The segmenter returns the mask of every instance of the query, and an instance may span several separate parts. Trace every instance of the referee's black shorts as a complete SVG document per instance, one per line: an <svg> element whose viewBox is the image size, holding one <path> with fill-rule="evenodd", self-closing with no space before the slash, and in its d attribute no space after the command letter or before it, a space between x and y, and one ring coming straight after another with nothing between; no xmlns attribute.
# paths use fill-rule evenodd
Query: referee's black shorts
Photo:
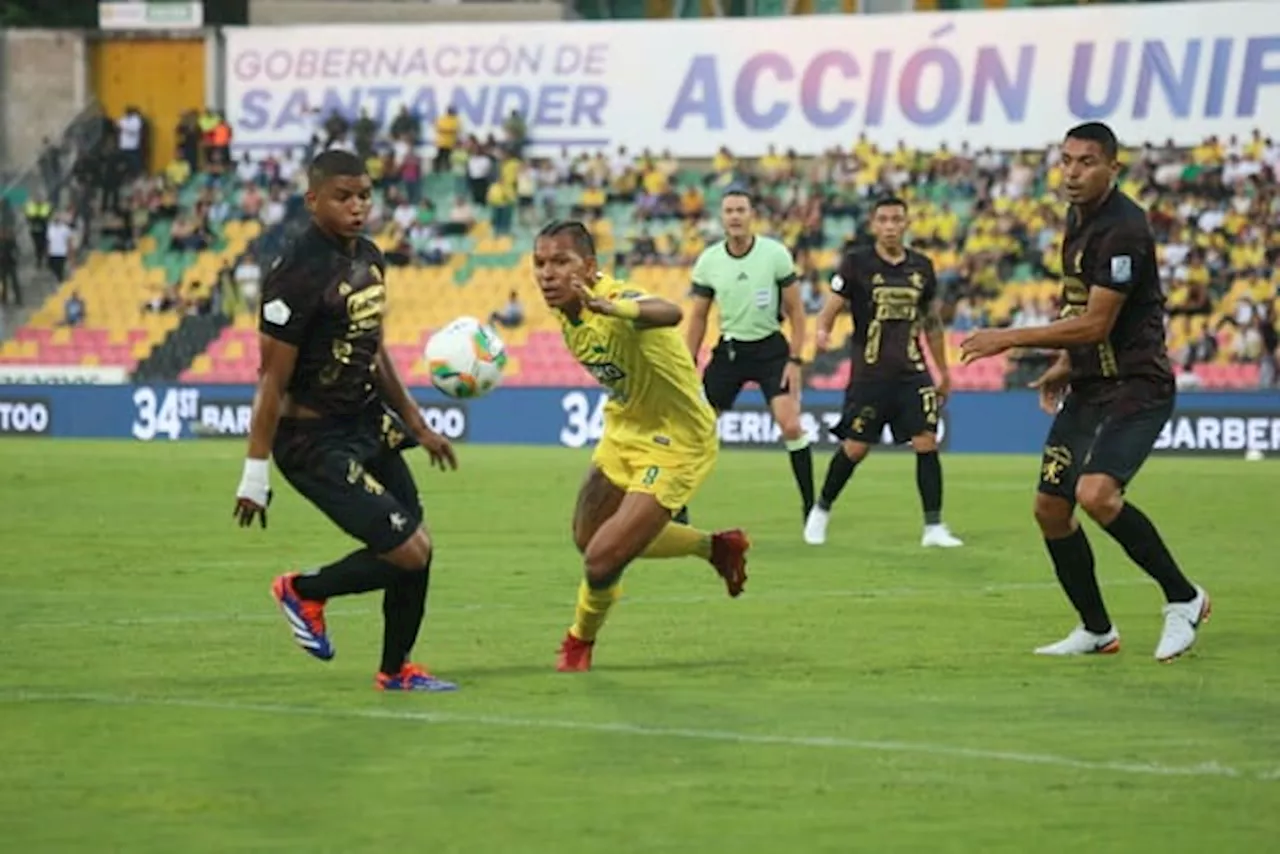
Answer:
<svg viewBox="0 0 1280 854"><path fill-rule="evenodd" d="M1115 479L1123 488L1134 478L1150 454L1161 431L1174 412L1175 398L1171 395L1138 405L1123 406L1090 404L1073 393L1068 395L1052 424L1045 442L1038 487L1040 493L1063 498L1074 505L1076 487L1079 477L1086 474L1106 474Z"/></svg>
<svg viewBox="0 0 1280 854"><path fill-rule="evenodd" d="M786 392L783 383L790 351L788 342L780 331L759 340L746 342L721 339L712 352L712 356L704 374L704 387L708 401L716 411L723 412L731 410L744 385L750 381L758 384L766 403Z"/></svg>
<svg viewBox="0 0 1280 854"><path fill-rule="evenodd" d="M278 471L302 495L349 535L361 541L376 554L386 554L406 542L422 523L423 511L414 479L399 451L416 445L396 419L376 406L363 415L341 419L280 419L272 454Z"/></svg>

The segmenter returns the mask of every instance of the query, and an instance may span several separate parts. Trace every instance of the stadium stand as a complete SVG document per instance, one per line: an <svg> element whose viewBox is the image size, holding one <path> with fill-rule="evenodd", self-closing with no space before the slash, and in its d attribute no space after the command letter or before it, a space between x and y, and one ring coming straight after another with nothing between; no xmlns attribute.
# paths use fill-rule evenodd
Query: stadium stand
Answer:
<svg viewBox="0 0 1280 854"><path fill-rule="evenodd" d="M825 282L845 247L866 238L859 227L869 199L893 191L912 201L914 245L935 258L956 343L973 326L1044 323L1056 313L1057 237L1062 223L1055 152L971 152L966 145L926 153L901 144L885 151L865 139L815 157L775 151L746 162L724 148L706 164L690 164L649 152L580 153L534 163L522 161L523 125L514 116L502 142L475 140L447 121L426 133L411 116L400 116L389 139L368 123L330 118L319 127L312 148L344 144L367 157L378 188L372 226L391 263L388 343L402 370L416 383L428 381L419 354L431 331L459 314L489 317L508 309L520 318L502 329L512 353L509 385L580 385L589 379L563 352L554 320L532 286L529 255L535 225L549 216L572 214L589 219L606 266L656 293L678 300L686 296L691 262L714 235L718 197L729 186L750 187L757 199L761 231L777 235L796 252L806 306L816 314ZM118 365L144 376L208 382L251 382L258 367L254 311L257 283L288 231L304 224L302 157L243 158L223 168L229 127L217 142L128 188L123 221L107 220L109 234L14 337L0 346L0 360L17 364ZM1170 294L1169 338L1188 386L1246 389L1273 382L1280 232L1274 207L1280 147L1257 132L1249 141L1208 139L1188 148L1146 146L1126 152L1125 189L1148 205L1159 237ZM1039 353L952 368L957 389L996 389L1022 383ZM808 381L816 388L839 388L848 380L849 362L835 353L818 357ZM417 141L423 137L457 141L445 153ZM84 319L69 324L68 301L79 301ZM220 117L200 117L207 143ZM850 332L845 318L835 340Z"/></svg>

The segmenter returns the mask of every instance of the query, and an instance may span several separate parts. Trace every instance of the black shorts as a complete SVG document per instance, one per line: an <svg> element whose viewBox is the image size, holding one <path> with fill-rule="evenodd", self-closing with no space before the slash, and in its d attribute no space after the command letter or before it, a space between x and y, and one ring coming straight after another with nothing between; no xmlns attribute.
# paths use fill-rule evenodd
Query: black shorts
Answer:
<svg viewBox="0 0 1280 854"><path fill-rule="evenodd" d="M730 411L744 385L750 381L758 384L766 403L787 391L783 387L784 374L789 360L789 345L786 338L779 332L758 341L749 342L721 340L714 349L704 374L704 387L708 401L717 412Z"/></svg>
<svg viewBox="0 0 1280 854"><path fill-rule="evenodd" d="M281 419L273 449L276 467L286 480L340 528L378 554L385 554L406 542L422 523L423 511L411 472L401 456L401 450L416 445L397 418L378 409L353 419Z"/></svg>
<svg viewBox="0 0 1280 854"><path fill-rule="evenodd" d="M1174 412L1175 398L1171 396L1143 406L1117 409L1116 405L1096 406L1069 394L1051 426L1045 444L1040 471L1038 492L1063 498L1074 504L1077 479L1084 474L1109 474L1124 487L1133 479L1149 455L1162 429Z"/></svg>
<svg viewBox="0 0 1280 854"><path fill-rule="evenodd" d="M829 430L836 438L871 444L879 444L885 424L890 425L895 443L901 444L918 435L937 432L939 420L939 402L936 388L929 374L923 373L917 376L896 380L874 380L852 383L847 387L841 420Z"/></svg>

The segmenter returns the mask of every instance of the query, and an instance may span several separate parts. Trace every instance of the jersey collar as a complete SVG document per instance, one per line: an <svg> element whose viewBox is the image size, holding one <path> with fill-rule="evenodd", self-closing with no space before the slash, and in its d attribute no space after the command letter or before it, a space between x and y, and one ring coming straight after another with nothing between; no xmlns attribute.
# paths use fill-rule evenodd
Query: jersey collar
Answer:
<svg viewBox="0 0 1280 854"><path fill-rule="evenodd" d="M758 239L757 235L753 234L750 242L746 250L741 254L735 254L730 250L728 238L725 239L724 247L727 255L734 260L740 260L748 257L756 245Z"/></svg>

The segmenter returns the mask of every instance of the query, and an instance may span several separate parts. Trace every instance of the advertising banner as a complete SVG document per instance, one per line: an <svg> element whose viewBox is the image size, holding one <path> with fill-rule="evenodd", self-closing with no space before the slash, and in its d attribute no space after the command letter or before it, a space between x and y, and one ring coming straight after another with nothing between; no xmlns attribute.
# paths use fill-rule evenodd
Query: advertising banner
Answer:
<svg viewBox="0 0 1280 854"><path fill-rule="evenodd" d="M105 385L37 386L0 386L0 436L47 436L59 438L107 438L154 441L244 437L248 434L254 388L246 385ZM593 446L603 435L605 394L594 388L508 388L468 401L452 400L429 388L412 390L428 425L453 441L486 444L537 445L584 449ZM1249 450L1280 453L1280 392L1235 393L1197 393L1180 395L1177 410L1157 441L1156 452L1181 455L1240 454ZM941 411L941 445L953 452L1040 454L1051 419L1038 408L1036 394L1019 391L957 393ZM777 449L782 445L780 430L760 400L745 398L735 410L719 417L719 435L724 448ZM827 429L838 419L843 393L809 391L804 395L802 424L814 445L833 449L837 441ZM893 447L887 429L881 447Z"/></svg>
<svg viewBox="0 0 1280 854"><path fill-rule="evenodd" d="M1210 134L1245 137L1280 116L1280 2L1133 3L1060 9L716 20L234 28L226 30L225 75L227 110L238 146L302 146L335 108L353 119L365 111L384 126L406 104L424 121L427 140L435 118L451 105L458 109L465 134L496 134L511 111L523 113L535 152L550 153L562 147L670 151L679 156L709 156L724 145L740 156L759 156L771 145L810 154L838 145L847 147L862 133L885 147L906 139L914 147L1039 148L1060 139L1067 127L1085 120L1107 121L1127 144L1199 141Z"/></svg>
<svg viewBox="0 0 1280 854"><path fill-rule="evenodd" d="M0 364L0 385L54 385L77 384L121 384L129 382L129 373L125 368L113 366L49 366Z"/></svg>

